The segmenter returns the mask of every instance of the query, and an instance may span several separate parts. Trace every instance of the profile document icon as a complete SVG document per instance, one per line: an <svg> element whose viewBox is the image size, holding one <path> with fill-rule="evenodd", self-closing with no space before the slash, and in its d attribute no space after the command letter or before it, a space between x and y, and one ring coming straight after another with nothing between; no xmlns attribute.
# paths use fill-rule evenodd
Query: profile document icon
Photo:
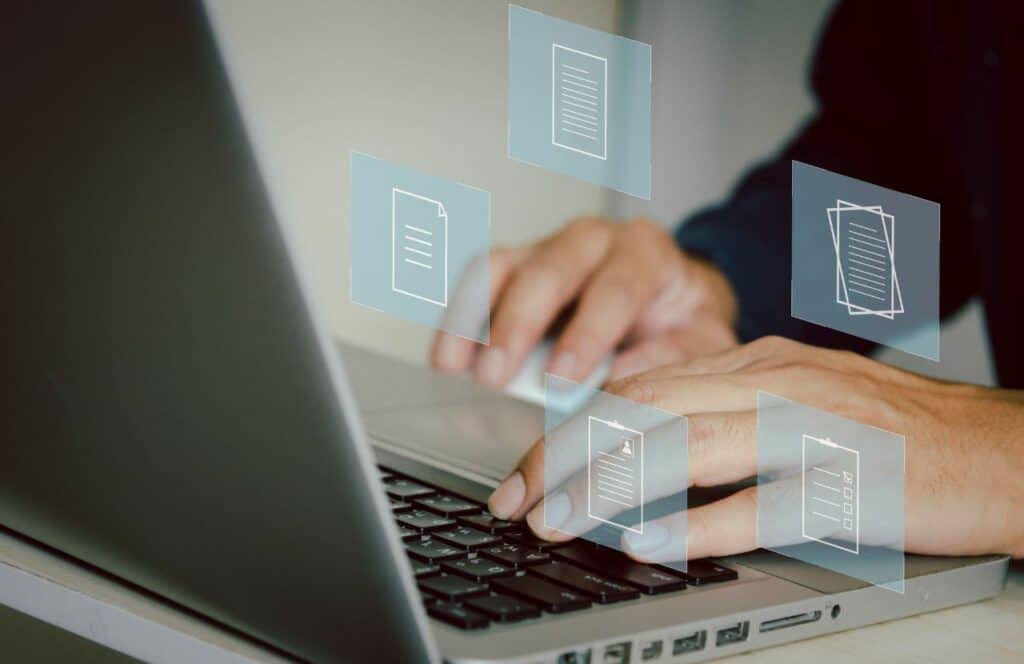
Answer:
<svg viewBox="0 0 1024 664"><path fill-rule="evenodd" d="M436 200L397 187L392 189L392 291L447 308L448 234L448 216L443 204Z"/></svg>

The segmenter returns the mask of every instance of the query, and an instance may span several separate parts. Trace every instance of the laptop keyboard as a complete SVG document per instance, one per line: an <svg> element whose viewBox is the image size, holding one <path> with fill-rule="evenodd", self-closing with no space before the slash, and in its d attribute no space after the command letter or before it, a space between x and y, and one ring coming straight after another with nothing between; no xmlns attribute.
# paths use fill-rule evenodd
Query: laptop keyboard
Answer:
<svg viewBox="0 0 1024 664"><path fill-rule="evenodd" d="M690 560L686 574L662 566L637 563L618 550L579 540L557 544L536 538L524 524L501 520L488 513L485 506L383 467L380 474L428 615L436 619L465 630L485 629L493 623L509 623L587 609L595 605L629 601L642 596L681 592L688 586L736 580L736 572L709 560Z"/></svg>

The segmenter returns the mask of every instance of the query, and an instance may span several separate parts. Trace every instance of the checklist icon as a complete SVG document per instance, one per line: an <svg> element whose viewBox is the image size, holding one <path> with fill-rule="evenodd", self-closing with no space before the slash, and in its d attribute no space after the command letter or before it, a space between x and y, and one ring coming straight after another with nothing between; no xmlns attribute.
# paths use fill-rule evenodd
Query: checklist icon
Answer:
<svg viewBox="0 0 1024 664"><path fill-rule="evenodd" d="M855 554L859 554L859 494L860 452L826 439L803 434L802 439L802 451L801 531L804 538Z"/></svg>

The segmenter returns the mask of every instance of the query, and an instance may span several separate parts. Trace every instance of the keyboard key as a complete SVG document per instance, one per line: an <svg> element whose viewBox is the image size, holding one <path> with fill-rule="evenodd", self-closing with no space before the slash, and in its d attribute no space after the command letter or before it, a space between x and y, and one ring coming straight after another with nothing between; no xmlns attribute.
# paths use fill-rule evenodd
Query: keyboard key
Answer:
<svg viewBox="0 0 1024 664"><path fill-rule="evenodd" d="M605 604L637 598L640 594L636 588L630 585L610 579L564 562L554 561L548 563L531 567L529 571L531 575L536 575L555 583L567 586L592 598L599 603Z"/></svg>
<svg viewBox="0 0 1024 664"><path fill-rule="evenodd" d="M435 493L433 489L412 481L403 479L391 479L385 482L385 488L388 495L392 498L399 500L403 500L430 495Z"/></svg>
<svg viewBox="0 0 1024 664"><path fill-rule="evenodd" d="M415 499L412 502L419 507L439 513L447 516L471 514L481 511L481 505L452 496L438 494Z"/></svg>
<svg viewBox="0 0 1024 664"><path fill-rule="evenodd" d="M489 595L470 599L465 602L466 606L487 616L496 622L507 623L541 616L541 610L535 606L519 599L493 593Z"/></svg>
<svg viewBox="0 0 1024 664"><path fill-rule="evenodd" d="M504 534L506 540L514 542L527 548L544 551L555 548L568 545L571 542L554 542L541 539L535 536L532 532L526 531Z"/></svg>
<svg viewBox="0 0 1024 664"><path fill-rule="evenodd" d="M592 544L577 542L570 546L557 548L552 551L553 556L598 573L611 579L625 582L638 587L646 594L654 594L682 590L686 583L684 579L655 567L635 562L624 553L604 548L599 548Z"/></svg>
<svg viewBox="0 0 1024 664"><path fill-rule="evenodd" d="M549 553L526 549L516 544L504 543L497 546L484 548L479 551L480 554L492 560L518 569L550 561Z"/></svg>
<svg viewBox="0 0 1024 664"><path fill-rule="evenodd" d="M397 514L403 513L412 510L412 505L389 497L392 513Z"/></svg>
<svg viewBox="0 0 1024 664"><path fill-rule="evenodd" d="M488 532L496 534L500 534L519 530L522 526L518 523L500 519L488 513L481 513L472 515L460 516L457 519L460 524L476 528Z"/></svg>
<svg viewBox="0 0 1024 664"><path fill-rule="evenodd" d="M434 575L439 574L442 569L438 566L430 563L414 560L410 560L410 561L414 575L417 579L428 577Z"/></svg>
<svg viewBox="0 0 1024 664"><path fill-rule="evenodd" d="M433 536L455 546L460 546L470 550L474 550L486 546L494 545L501 541L499 536L481 532L471 528L465 527L462 527L451 530L437 531Z"/></svg>
<svg viewBox="0 0 1024 664"><path fill-rule="evenodd" d="M484 594L488 592L488 587L460 576L443 573L442 574L426 578L419 582L419 588L448 600L454 601L471 596Z"/></svg>
<svg viewBox="0 0 1024 664"><path fill-rule="evenodd" d="M419 540L422 536L419 530L415 529L399 524L400 536L403 542L407 542Z"/></svg>
<svg viewBox="0 0 1024 664"><path fill-rule="evenodd" d="M406 551L409 556L423 562L433 563L462 557L466 555L463 549L457 548L437 540L427 540L423 541L406 544Z"/></svg>
<svg viewBox="0 0 1024 664"><path fill-rule="evenodd" d="M427 607L427 613L434 618L463 629L480 629L488 626L489 620L483 615L465 607L445 602L437 602Z"/></svg>
<svg viewBox="0 0 1024 664"><path fill-rule="evenodd" d="M445 529L455 525L455 521L434 513L423 510L414 510L397 516L396 521L401 525L418 530L422 532L428 532Z"/></svg>
<svg viewBox="0 0 1024 664"><path fill-rule="evenodd" d="M690 583L694 585L700 585L737 579L738 575L736 571L721 566L708 560L703 559L699 560L692 560L688 562L685 575Z"/></svg>
<svg viewBox="0 0 1024 664"><path fill-rule="evenodd" d="M442 567L445 571L464 576L480 583L484 583L493 578L511 575L515 573L511 567L505 566L484 558L473 558L451 561L442 563Z"/></svg>
<svg viewBox="0 0 1024 664"><path fill-rule="evenodd" d="M588 608L591 604L590 599L582 594L531 575L493 579L490 586L495 590L525 599L540 606L546 611L553 613L561 613Z"/></svg>

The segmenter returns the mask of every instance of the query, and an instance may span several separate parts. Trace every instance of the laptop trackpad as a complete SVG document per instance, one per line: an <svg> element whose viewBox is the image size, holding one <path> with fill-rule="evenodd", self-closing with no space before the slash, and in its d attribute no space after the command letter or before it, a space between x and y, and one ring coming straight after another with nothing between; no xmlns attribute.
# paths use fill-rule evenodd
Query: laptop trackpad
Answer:
<svg viewBox="0 0 1024 664"><path fill-rule="evenodd" d="M364 413L364 421L372 437L409 450L447 466L464 469L496 480L503 478L516 464L522 455L544 432L544 409L510 398L499 398L425 407Z"/></svg>

